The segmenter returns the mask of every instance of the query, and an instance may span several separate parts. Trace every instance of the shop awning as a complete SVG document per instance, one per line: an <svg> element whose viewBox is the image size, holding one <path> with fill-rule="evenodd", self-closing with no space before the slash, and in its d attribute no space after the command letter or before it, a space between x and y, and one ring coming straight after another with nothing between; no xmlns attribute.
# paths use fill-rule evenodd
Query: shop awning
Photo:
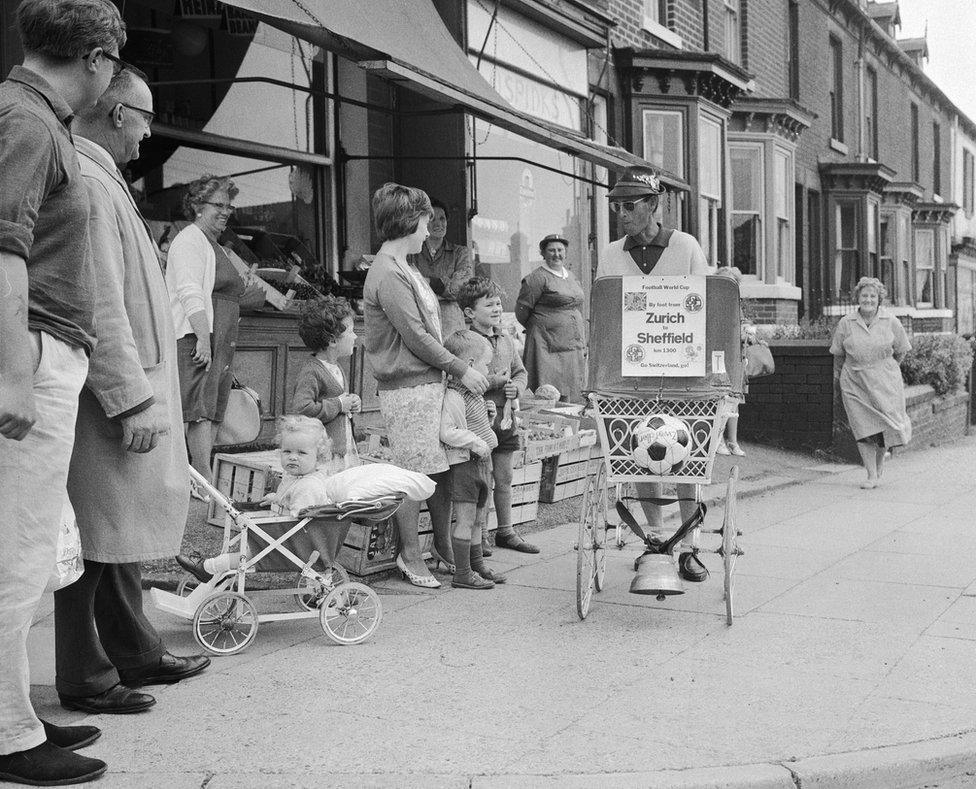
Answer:
<svg viewBox="0 0 976 789"><path fill-rule="evenodd" d="M549 124L514 108L499 95L478 71L452 37L430 0L224 0L226 4L236 7L289 34L355 61L364 69L536 142L617 172L634 165L650 166L645 160L621 148L600 144L570 130ZM661 171L662 179L674 188L687 189L687 184L672 174Z"/></svg>

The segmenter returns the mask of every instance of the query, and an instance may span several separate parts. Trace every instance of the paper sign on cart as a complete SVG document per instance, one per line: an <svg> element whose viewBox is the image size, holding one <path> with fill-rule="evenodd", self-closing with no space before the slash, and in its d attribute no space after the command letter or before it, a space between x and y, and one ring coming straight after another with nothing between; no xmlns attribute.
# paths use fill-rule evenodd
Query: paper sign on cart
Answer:
<svg viewBox="0 0 976 789"><path fill-rule="evenodd" d="M622 293L621 377L704 377L706 373L705 335L706 329L706 282L704 276L630 276L621 278Z"/></svg>

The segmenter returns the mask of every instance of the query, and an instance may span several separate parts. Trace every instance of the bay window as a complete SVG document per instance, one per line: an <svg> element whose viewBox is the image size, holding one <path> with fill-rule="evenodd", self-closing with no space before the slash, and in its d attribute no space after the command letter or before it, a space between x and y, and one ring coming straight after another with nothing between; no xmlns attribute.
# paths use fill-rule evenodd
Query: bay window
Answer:
<svg viewBox="0 0 976 789"><path fill-rule="evenodd" d="M833 287L834 293L843 297L850 294L861 275L861 264L858 240L860 234L858 203L846 200L835 203L834 222L834 254Z"/></svg>
<svg viewBox="0 0 976 789"><path fill-rule="evenodd" d="M793 250L791 226L793 187L793 163L792 156L783 150L777 149L774 154L774 205L776 260L776 275L786 281L792 281L793 275L792 258Z"/></svg>
<svg viewBox="0 0 976 789"><path fill-rule="evenodd" d="M762 275L764 252L763 220L764 208L763 184L764 180L763 147L761 143L729 144L730 156L732 199L732 265L738 267L743 274Z"/></svg>
<svg viewBox="0 0 976 789"><path fill-rule="evenodd" d="M915 232L915 280L916 306L923 307L933 307L935 303L934 293L935 283L935 230L928 228L918 228Z"/></svg>
<svg viewBox="0 0 976 789"><path fill-rule="evenodd" d="M654 166L664 169L682 178L685 177L683 142L684 136L684 115L681 111L669 110L645 109L642 114L643 122L644 158Z"/></svg>
<svg viewBox="0 0 976 789"><path fill-rule="evenodd" d="M722 207L723 155L722 124L717 120L703 114L700 119L699 128L699 241L710 264L714 265L719 258L719 236L722 231L721 211Z"/></svg>

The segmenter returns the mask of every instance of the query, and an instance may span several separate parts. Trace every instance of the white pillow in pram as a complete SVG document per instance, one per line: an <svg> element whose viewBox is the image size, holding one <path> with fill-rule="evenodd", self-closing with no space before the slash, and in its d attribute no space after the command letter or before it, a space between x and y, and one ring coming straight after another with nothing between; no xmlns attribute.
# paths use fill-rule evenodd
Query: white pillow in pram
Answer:
<svg viewBox="0 0 976 789"><path fill-rule="evenodd" d="M351 500L368 500L384 496L401 494L412 501L424 501L432 495L436 487L434 481L425 475L383 463L369 463L347 469L328 478L326 482L326 490L332 502L343 502Z"/></svg>

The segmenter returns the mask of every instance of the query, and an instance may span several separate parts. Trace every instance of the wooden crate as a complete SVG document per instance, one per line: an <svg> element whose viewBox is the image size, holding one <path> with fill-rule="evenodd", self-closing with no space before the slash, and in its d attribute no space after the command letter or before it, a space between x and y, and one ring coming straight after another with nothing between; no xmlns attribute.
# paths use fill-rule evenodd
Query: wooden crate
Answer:
<svg viewBox="0 0 976 789"><path fill-rule="evenodd" d="M217 490L233 502L252 502L259 501L268 493L276 490L282 475L277 449L266 451L239 453L219 453L215 456L213 470L214 484ZM210 502L208 509L207 524L223 527L224 522L224 511L214 502Z"/></svg>
<svg viewBox="0 0 976 789"><path fill-rule="evenodd" d="M601 456L598 445L589 445L546 459L543 463L543 473L540 486L539 501L546 503L552 503L583 494L585 490L588 476L596 472Z"/></svg>
<svg viewBox="0 0 976 789"><path fill-rule="evenodd" d="M353 523L350 527L345 540L338 553L337 560L350 574L362 577L394 569L399 544L397 528L393 517L379 522L366 524ZM430 550L432 543L432 533L429 521L422 518L420 525L420 546L422 555L426 558L430 556Z"/></svg>
<svg viewBox="0 0 976 789"><path fill-rule="evenodd" d="M540 460L527 465L513 468L512 498L512 508L513 526L533 521L537 518L540 486L543 470L543 465ZM490 531L494 531L497 527L497 521L492 498L489 498L488 526ZM429 523L426 503L421 506L422 523Z"/></svg>

